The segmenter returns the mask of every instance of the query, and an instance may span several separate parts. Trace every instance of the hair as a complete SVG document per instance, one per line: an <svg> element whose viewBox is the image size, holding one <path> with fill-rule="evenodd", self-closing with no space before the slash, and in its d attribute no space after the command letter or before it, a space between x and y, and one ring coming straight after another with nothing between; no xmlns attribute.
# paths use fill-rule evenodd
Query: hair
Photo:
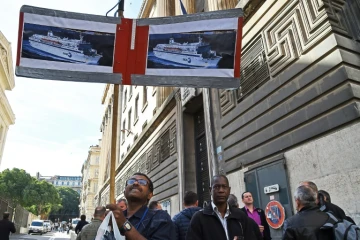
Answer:
<svg viewBox="0 0 360 240"><path fill-rule="evenodd" d="M152 193L153 191L153 183L147 175L143 173L138 172L133 174L132 175L132 176L137 175L142 176L146 178L147 178L147 179L149 183L149 189Z"/></svg>
<svg viewBox="0 0 360 240"><path fill-rule="evenodd" d="M80 218L83 222L84 221L86 220L86 215L81 215Z"/></svg>
<svg viewBox="0 0 360 240"><path fill-rule="evenodd" d="M243 192L241 196L242 198L243 200L244 198L244 194L246 193L250 193L251 195L253 194L249 191L244 191L246 192Z"/></svg>
<svg viewBox="0 0 360 240"><path fill-rule="evenodd" d="M3 215L3 219L9 219L10 213L8 212L4 212Z"/></svg>
<svg viewBox="0 0 360 240"><path fill-rule="evenodd" d="M127 200L124 198L120 198L117 202L118 205L120 202L124 202L127 207Z"/></svg>
<svg viewBox="0 0 360 240"><path fill-rule="evenodd" d="M106 213L106 208L103 206L98 206L100 207L96 207L95 210L94 214L94 218L101 217Z"/></svg>
<svg viewBox="0 0 360 240"><path fill-rule="evenodd" d="M318 193L319 200L320 199L324 200L324 197L326 197L326 202L327 202L331 203L331 199L330 195L327 191L323 190L319 190Z"/></svg>
<svg viewBox="0 0 360 240"><path fill-rule="evenodd" d="M316 184L314 182L310 181L304 181L300 183L300 185L307 186L308 186L312 189L317 193L318 192L318 188Z"/></svg>
<svg viewBox="0 0 360 240"><path fill-rule="evenodd" d="M294 196L296 200L299 200L302 205L305 206L311 205L316 203L317 197L317 192L314 191L314 189L307 185L301 185L303 186L299 186L295 191Z"/></svg>
<svg viewBox="0 0 360 240"><path fill-rule="evenodd" d="M233 194L230 194L228 198L228 203L229 207L238 208L239 206L237 197Z"/></svg>
<svg viewBox="0 0 360 240"><path fill-rule="evenodd" d="M213 186L216 179L219 178L224 178L227 182L228 186L229 185L229 181L227 177L225 175L221 174L220 175L216 175L212 177L211 184L211 188Z"/></svg>
<svg viewBox="0 0 360 240"><path fill-rule="evenodd" d="M192 191L187 191L184 196L184 204L185 206L189 206L193 205L198 201L198 197L197 193L196 193Z"/></svg>
<svg viewBox="0 0 360 240"><path fill-rule="evenodd" d="M159 203L158 201L151 201L149 204L149 209L157 209L157 207Z"/></svg>

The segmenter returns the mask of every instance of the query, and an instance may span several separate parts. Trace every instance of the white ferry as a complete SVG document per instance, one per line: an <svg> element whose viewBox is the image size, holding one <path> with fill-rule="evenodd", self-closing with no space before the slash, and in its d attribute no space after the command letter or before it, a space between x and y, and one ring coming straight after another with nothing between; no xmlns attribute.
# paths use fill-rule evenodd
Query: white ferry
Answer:
<svg viewBox="0 0 360 240"><path fill-rule="evenodd" d="M170 38L168 44L157 44L155 48L153 48L153 53L157 58L172 62L190 66L195 67L216 67L221 58L216 55L216 51L212 51L210 45L206 43L202 42L202 38L199 36L199 41L194 43L179 43L175 42L173 38Z"/></svg>
<svg viewBox="0 0 360 240"><path fill-rule="evenodd" d="M80 63L93 64L97 64L102 55L98 54L96 50L92 48L91 44L83 40L83 36L80 35L80 39L74 39L62 38L53 35L52 31L48 31L47 36L37 34L33 34L29 39L30 44L32 47L67 61Z"/></svg>

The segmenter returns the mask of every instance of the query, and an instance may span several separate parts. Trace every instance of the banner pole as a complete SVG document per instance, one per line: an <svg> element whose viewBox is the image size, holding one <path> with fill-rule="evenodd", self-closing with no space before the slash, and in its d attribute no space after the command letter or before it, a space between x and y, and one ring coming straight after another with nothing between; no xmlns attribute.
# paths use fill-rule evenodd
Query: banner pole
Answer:
<svg viewBox="0 0 360 240"><path fill-rule="evenodd" d="M119 92L119 84L114 84L113 102L112 125L111 145L111 149L110 178L110 184L109 182L110 188L110 201L111 203L115 203L115 180L116 160L116 156L117 140L118 112Z"/></svg>

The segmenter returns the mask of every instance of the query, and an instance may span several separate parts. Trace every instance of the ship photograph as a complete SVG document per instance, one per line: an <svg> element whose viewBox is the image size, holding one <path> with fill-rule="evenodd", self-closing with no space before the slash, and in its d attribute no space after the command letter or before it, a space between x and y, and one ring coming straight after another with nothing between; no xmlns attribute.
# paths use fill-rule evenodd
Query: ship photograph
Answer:
<svg viewBox="0 0 360 240"><path fill-rule="evenodd" d="M202 68L225 69L234 69L234 60L236 37L236 31L230 30L223 30L225 31L202 32L182 33L160 34L150 34L149 41L147 64L147 68L168 69L195 69Z"/></svg>
<svg viewBox="0 0 360 240"><path fill-rule="evenodd" d="M111 33L103 33L97 32L63 28L39 25L36 24L24 23L22 53L22 57L25 58L61 62L91 65L109 66L110 68L113 64L113 57L115 34Z"/></svg>

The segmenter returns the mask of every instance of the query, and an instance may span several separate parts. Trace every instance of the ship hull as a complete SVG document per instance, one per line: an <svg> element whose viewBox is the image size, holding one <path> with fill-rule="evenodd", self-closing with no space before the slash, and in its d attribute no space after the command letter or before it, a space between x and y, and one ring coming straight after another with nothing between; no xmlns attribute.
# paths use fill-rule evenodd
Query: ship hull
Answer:
<svg viewBox="0 0 360 240"><path fill-rule="evenodd" d="M215 57L211 59L210 58L208 59L197 56L186 54L180 54L161 51L155 50L154 48L153 52L156 57L160 59L188 66L193 67L213 68L217 67L218 62L220 61L221 57Z"/></svg>
<svg viewBox="0 0 360 240"><path fill-rule="evenodd" d="M63 59L70 62L84 63L89 64L97 64L99 60L102 56L101 55L91 56L84 55L84 54L80 52L67 49L53 46L38 42L30 39L29 42L32 47L52 55Z"/></svg>

